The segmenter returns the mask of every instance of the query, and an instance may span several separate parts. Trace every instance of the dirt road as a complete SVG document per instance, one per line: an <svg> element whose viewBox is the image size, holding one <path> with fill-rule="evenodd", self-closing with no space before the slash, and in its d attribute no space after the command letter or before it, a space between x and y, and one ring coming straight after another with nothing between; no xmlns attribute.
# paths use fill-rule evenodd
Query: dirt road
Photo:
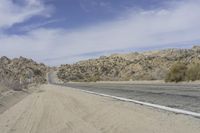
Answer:
<svg viewBox="0 0 200 133"><path fill-rule="evenodd" d="M168 112L130 103L123 102L108 98L106 98L85 93L78 90L73 89L65 87L50 85L42 85L38 91L30 95L25 98L20 102L9 109L0 115L0 133L131 133L135 132L140 133L199 133L200 129L200 119Z"/></svg>

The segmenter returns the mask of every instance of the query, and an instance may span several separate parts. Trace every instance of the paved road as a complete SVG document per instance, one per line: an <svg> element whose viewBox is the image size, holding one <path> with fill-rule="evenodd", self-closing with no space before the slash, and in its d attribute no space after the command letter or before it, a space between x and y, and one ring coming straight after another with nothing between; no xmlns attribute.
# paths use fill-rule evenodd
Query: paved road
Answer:
<svg viewBox="0 0 200 133"><path fill-rule="evenodd" d="M134 133L132 132L142 133L199 133L200 129L200 120L193 117L189 117L185 115L177 115L173 113L167 113L164 111L158 111L158 110L134 104L119 101L108 98L98 96L85 93L78 90L66 87L54 85L43 85L38 87L37 86L37 91L35 91L31 94L18 103L11 107L2 114L0 114L0 133Z"/></svg>
<svg viewBox="0 0 200 133"><path fill-rule="evenodd" d="M199 86L191 85L144 85L137 85L117 84L71 84L67 83L69 84L65 84L65 86L82 89L91 91L96 92L112 95L141 101L146 102L162 105L175 108L184 109L186 110L200 113L200 88Z"/></svg>
<svg viewBox="0 0 200 133"><path fill-rule="evenodd" d="M123 133L133 133L131 132L143 133L199 133L200 129L200 119L198 118L180 114L178 115L173 113L160 110L126 102L122 102L112 98L98 96L89 94L76 89L63 86L46 84L46 85L37 86L32 93L13 106L12 106L0 115L0 133ZM84 87L93 91L98 90L106 93L119 94L124 94L122 90L128 91L127 85L105 84L76 84L76 87L84 89ZM55 79L53 80L49 80L49 82L56 81ZM65 84L68 86L72 86L72 84ZM132 88L130 92L133 93Z"/></svg>
<svg viewBox="0 0 200 133"><path fill-rule="evenodd" d="M184 84L121 84L101 83L66 83L65 86L91 91L101 93L132 99L141 101L146 102L162 105L174 108L182 109L195 112L200 113L200 85ZM49 78L51 82L52 83L54 82L53 81L50 74Z"/></svg>

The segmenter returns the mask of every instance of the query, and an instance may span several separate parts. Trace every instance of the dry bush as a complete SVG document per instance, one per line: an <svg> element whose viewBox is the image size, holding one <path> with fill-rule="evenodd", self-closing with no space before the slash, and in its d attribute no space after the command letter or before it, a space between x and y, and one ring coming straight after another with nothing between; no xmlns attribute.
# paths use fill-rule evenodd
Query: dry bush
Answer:
<svg viewBox="0 0 200 133"><path fill-rule="evenodd" d="M200 80L200 64L198 63L194 63L189 65L186 73L187 75L187 80L190 81Z"/></svg>
<svg viewBox="0 0 200 133"><path fill-rule="evenodd" d="M166 76L165 81L168 82L176 82L185 81L186 79L187 65L183 63L179 62L173 65L172 66Z"/></svg>
<svg viewBox="0 0 200 133"><path fill-rule="evenodd" d="M21 91L24 87L25 89L25 84L23 85L19 83L21 82L7 79L2 79L0 82L0 84L2 84L11 89L15 91Z"/></svg>

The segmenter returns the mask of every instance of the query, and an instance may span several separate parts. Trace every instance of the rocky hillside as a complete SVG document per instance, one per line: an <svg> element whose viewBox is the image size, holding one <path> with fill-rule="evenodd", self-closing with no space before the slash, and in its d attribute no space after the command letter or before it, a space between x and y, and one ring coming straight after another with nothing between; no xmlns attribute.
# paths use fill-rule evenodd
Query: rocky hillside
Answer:
<svg viewBox="0 0 200 133"><path fill-rule="evenodd" d="M20 88L32 83L45 83L46 81L46 77L47 67L43 64L39 64L30 59L23 58L23 57L12 59L10 59L6 57L1 57L0 60L0 84L3 84L10 87L11 88L16 89L20 89Z"/></svg>
<svg viewBox="0 0 200 133"><path fill-rule="evenodd" d="M195 46L190 49L169 49L157 51L151 51L140 53L135 52L127 54L114 54L108 57L104 56L97 59L92 59L75 63L71 65L67 64L68 65L61 65L57 74L59 78L65 82L72 81L104 81L111 80L109 81L132 80L160 80L164 79L169 69L174 63L178 62L182 62L186 64L189 64L193 62L200 62L200 46Z"/></svg>

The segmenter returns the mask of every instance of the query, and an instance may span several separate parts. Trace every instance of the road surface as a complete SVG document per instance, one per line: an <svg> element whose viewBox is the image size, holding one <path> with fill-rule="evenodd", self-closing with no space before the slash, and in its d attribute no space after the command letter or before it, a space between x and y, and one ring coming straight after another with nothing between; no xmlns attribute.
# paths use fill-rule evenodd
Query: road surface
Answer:
<svg viewBox="0 0 200 133"><path fill-rule="evenodd" d="M65 86L94 92L112 95L113 96L117 96L125 98L132 99L140 101L145 102L161 105L174 108L182 109L198 113L200 113L200 84L122 84L116 83L118 84L106 83L66 83L64 84L59 84ZM50 73L49 77L49 81L52 83L56 83L54 80L55 75Z"/></svg>
<svg viewBox="0 0 200 133"><path fill-rule="evenodd" d="M78 90L66 87L59 86L53 85L43 85L36 89L39 91L34 92L12 107L10 108L2 114L0 114L0 133L131 133L135 132L140 133L199 133L200 129L200 119L184 115L172 113L131 103L126 102L122 102L117 100L94 95L82 92Z"/></svg>
<svg viewBox="0 0 200 133"><path fill-rule="evenodd" d="M200 119L198 118L186 115L173 113L168 111L158 109L133 103L120 101L112 98L99 96L83 92L83 91L69 87L58 85L46 84L35 88L34 91L19 102L12 106L7 109L7 110L0 114L0 133L131 133L135 132L140 133L199 133L200 129ZM48 82L55 82L55 76L49 76ZM115 87L111 86L116 91L116 84ZM104 87L100 86L99 90ZM98 87L100 85L94 84ZM86 86L85 88L91 88ZM120 88L120 85L117 87ZM121 87L124 88L124 85Z"/></svg>

